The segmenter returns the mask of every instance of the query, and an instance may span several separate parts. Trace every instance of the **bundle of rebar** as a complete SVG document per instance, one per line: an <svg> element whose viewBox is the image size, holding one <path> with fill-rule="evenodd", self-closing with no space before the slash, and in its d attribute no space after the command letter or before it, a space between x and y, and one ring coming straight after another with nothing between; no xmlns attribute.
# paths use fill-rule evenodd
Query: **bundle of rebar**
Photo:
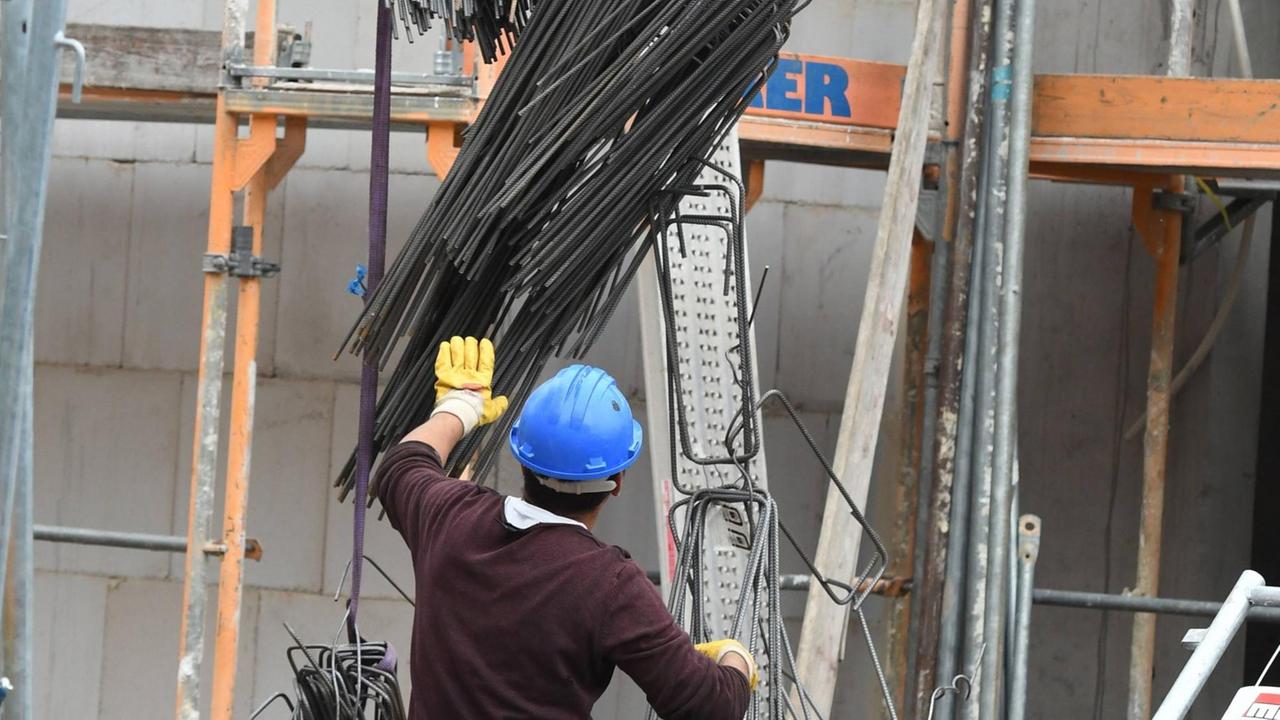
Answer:
<svg viewBox="0 0 1280 720"><path fill-rule="evenodd" d="M492 337L500 355L494 388L520 407L553 353L582 357L611 316L658 230L665 226L715 146L759 92L788 33L795 0L729 0L713 3L655 0L602 3L592 0L553 0L537 6L447 177L345 341L345 348L387 364L401 354L378 405L374 445L379 453L425 419L434 403L432 352L444 338L456 334ZM468 437L449 458L448 469L454 475L473 462L473 477L483 480L491 469L516 413ZM337 481L347 492L354 463L349 461Z"/></svg>
<svg viewBox="0 0 1280 720"><path fill-rule="evenodd" d="M382 0L389 7L394 2L401 23L406 31L406 36L411 42L415 33L424 34L430 29L433 19L439 19L444 23L447 34L459 42L470 41L476 44L486 62L493 62L499 54L507 52L523 29L531 10L531 0Z"/></svg>

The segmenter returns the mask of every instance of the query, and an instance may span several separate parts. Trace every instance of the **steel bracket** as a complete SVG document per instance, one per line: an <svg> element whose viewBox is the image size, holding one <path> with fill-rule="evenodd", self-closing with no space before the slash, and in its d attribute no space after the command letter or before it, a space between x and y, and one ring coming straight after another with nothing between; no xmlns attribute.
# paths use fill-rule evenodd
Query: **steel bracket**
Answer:
<svg viewBox="0 0 1280 720"><path fill-rule="evenodd" d="M1193 651L1202 643L1207 632L1207 628L1190 628L1185 633L1181 641L1181 646L1188 650Z"/></svg>
<svg viewBox="0 0 1280 720"><path fill-rule="evenodd" d="M248 226L238 226L232 229L232 252L228 255L213 253L205 253L202 258L202 271L206 273L227 274L238 278L272 277L280 271L281 267L278 263L267 261L253 254L253 228Z"/></svg>
<svg viewBox="0 0 1280 720"><path fill-rule="evenodd" d="M1156 188L1153 193L1153 207L1158 210L1182 213L1184 216L1191 215L1197 209L1198 198L1195 194L1184 192L1175 192L1162 188Z"/></svg>
<svg viewBox="0 0 1280 720"><path fill-rule="evenodd" d="M1201 225L1192 230L1190 242L1186 241L1184 232L1181 263L1186 264L1194 260L1205 251L1217 244L1236 227L1241 225L1274 198L1274 194L1270 196L1264 195L1252 195L1238 197L1230 202L1222 211L1216 212Z"/></svg>
<svg viewBox="0 0 1280 720"><path fill-rule="evenodd" d="M936 242L940 237L941 233L943 202L942 193L937 189L922 189L919 195L916 217L916 228L924 238L930 242Z"/></svg>

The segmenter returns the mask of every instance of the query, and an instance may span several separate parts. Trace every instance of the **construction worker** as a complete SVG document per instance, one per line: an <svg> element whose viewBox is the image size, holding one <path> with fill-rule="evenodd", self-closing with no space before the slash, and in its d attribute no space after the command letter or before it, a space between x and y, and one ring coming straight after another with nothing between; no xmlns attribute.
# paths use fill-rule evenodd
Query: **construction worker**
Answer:
<svg viewBox="0 0 1280 720"><path fill-rule="evenodd" d="M441 345L436 363L437 400L430 418L387 452L373 484L391 522L409 546L415 569L416 604L411 651L411 720L585 719L619 667L637 682L660 717L670 719L741 720L758 677L751 653L734 639L694 645L668 612L645 573L624 550L602 543L592 533L603 504L622 490L624 471L640 456L642 431L614 380L603 370L583 365L570 366L533 391L510 434L511 449L523 467L524 497L511 497L445 475L441 462L470 430L499 419L508 401L491 393L495 351L490 341L456 337Z"/></svg>

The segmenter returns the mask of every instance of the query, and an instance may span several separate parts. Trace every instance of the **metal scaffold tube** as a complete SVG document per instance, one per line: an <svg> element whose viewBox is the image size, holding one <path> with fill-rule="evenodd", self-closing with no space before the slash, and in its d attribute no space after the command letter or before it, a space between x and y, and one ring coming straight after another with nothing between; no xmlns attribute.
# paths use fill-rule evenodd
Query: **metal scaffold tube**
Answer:
<svg viewBox="0 0 1280 720"><path fill-rule="evenodd" d="M1017 583L1017 597L1015 627L1015 637L1009 693L1009 720L1024 720L1026 713L1026 698L1031 610L1033 599L1034 574L1039 551L1041 528L1040 518L1034 515L1024 515L1018 521L1018 561L1019 575Z"/></svg>
<svg viewBox="0 0 1280 720"><path fill-rule="evenodd" d="M1010 35L1013 0L997 0L994 9L993 47L990 78L987 144L984 149L983 175L984 179L982 232L980 236L981 252L976 352L966 359L976 365L976 385L971 463L970 523L965 578L966 596L965 630L962 672L970 673L977 692L970 694L960 707L959 717L969 720L981 719L981 689L988 682L999 682L995 677L988 677L996 651L991 645L995 639L986 637L987 596L992 591L988 578L991 573L991 527L993 520L993 474L997 379L999 356L999 294L1007 185L1005 144L1007 140L1011 61Z"/></svg>
<svg viewBox="0 0 1280 720"><path fill-rule="evenodd" d="M34 646L33 507L32 447L33 443L33 328L36 285L43 228L56 101L59 46L70 44L62 35L67 0L10 1L0 6L3 26L3 138L1 148L5 181L3 264L0 268L0 477L5 485L2 533L9 536L0 551L0 564L8 565L4 577L4 673L15 686L3 709L6 720L33 719L32 690Z"/></svg>
<svg viewBox="0 0 1280 720"><path fill-rule="evenodd" d="M936 544L932 561L926 563L926 572L943 572L935 673L927 676L927 660L920 661L922 675L917 688L918 708L925 707L924 698L931 697L938 679L945 681L955 676L960 646L960 622L966 589L965 575L972 473L971 458L976 378L975 362L983 248L981 237L985 215L983 169L985 165L985 108L991 23L991 0L977 3L971 15L972 39L969 98L964 131L961 208L957 220L955 257L947 318L941 399L939 405L941 431L935 445L934 525L948 528L945 538L931 533L930 541ZM937 700L938 717L950 717L954 700L949 693ZM922 638L927 653L929 637ZM951 486L947 493L948 473Z"/></svg>
<svg viewBox="0 0 1280 720"><path fill-rule="evenodd" d="M1225 653L1229 644L1247 617L1251 604L1251 594L1265 585L1264 577L1251 570L1246 570L1241 576L1180 673L1152 720L1182 720L1190 710L1193 703L1214 669Z"/></svg>
<svg viewBox="0 0 1280 720"><path fill-rule="evenodd" d="M230 280L224 273L205 273L188 516L187 549L197 548L211 537L213 499L216 483ZM200 673L205 653L205 620L208 591L208 562L203 552L189 551L185 558L183 613L181 623L175 717L179 720L193 720L201 716ZM234 200L229 181L235 162L237 118L226 111L223 97L220 92L215 117L207 253L225 255L230 251ZM222 60L227 65L242 59L245 39L245 18L248 12L248 0L227 0L224 10L222 33Z"/></svg>
<svg viewBox="0 0 1280 720"><path fill-rule="evenodd" d="M1152 337L1147 386L1147 420L1143 442L1143 480L1136 577L1133 589L1135 595L1155 596L1159 590L1164 508L1173 370L1174 337L1177 313L1177 294L1181 241L1182 215L1176 211L1152 211L1152 186L1134 186L1134 219L1144 218L1144 241L1156 260L1156 275L1152 314ZM1156 633L1156 616L1140 613L1133 621L1128 679L1127 717L1131 720L1147 720L1151 712ZM1192 0L1170 0L1168 76L1177 77L1190 75L1193 26ZM1164 189L1176 197L1184 191L1185 177L1174 176L1166 179Z"/></svg>
<svg viewBox="0 0 1280 720"><path fill-rule="evenodd" d="M1017 0L1013 25L1012 86L1007 143L1007 194L1005 200L1004 240L1000 246L1002 258L995 422L993 445L992 497L988 578L984 635L987 651L983 658L982 681L978 683L982 718L997 717L1000 713L999 672L1006 660L1005 633L1010 613L1008 587L1010 581L1009 564L1016 456L1017 381L1021 322L1021 286L1025 245L1026 191L1028 181L1031 109L1032 61L1035 12L1035 0ZM996 71L1003 78L1005 73L997 66Z"/></svg>

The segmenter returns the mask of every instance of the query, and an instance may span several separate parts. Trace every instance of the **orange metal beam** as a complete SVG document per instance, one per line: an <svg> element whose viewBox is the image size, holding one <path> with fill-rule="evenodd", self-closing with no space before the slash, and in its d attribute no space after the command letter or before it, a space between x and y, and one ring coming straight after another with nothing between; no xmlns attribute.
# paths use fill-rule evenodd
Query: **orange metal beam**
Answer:
<svg viewBox="0 0 1280 720"><path fill-rule="evenodd" d="M1199 174L1277 174L1280 170L1280 144L1257 144L1155 140L1118 140L1091 138L1032 138L1031 159L1034 168L1038 163L1055 163L1061 166L1088 166L1132 169L1159 172L1180 169Z"/></svg>
<svg viewBox="0 0 1280 720"><path fill-rule="evenodd" d="M284 178L305 150L307 118L285 118L285 129L283 137L278 140L275 152L266 163L265 170L267 185L267 190L273 190Z"/></svg>
<svg viewBox="0 0 1280 720"><path fill-rule="evenodd" d="M1239 143L1280 143L1280 82L1272 80L1255 80L1098 75L1040 75L1035 80L1033 135L1041 137L1055 136L1145 140L1180 140Z"/></svg>
<svg viewBox="0 0 1280 720"><path fill-rule="evenodd" d="M261 281L259 277L240 277L238 282L234 366L223 516L222 541L228 550L221 560L210 715L211 720L232 720L243 601L244 562L257 376ZM268 192L273 182L278 182L302 150L298 124L293 124L294 136L273 167L271 162L279 145L276 134L279 118L259 113L250 118L250 136L243 140L232 139L235 148L232 172L232 189L244 188L243 221L253 232L252 255L261 255ZM255 31L258 38L275 37L276 0L258 0ZM275 42L257 42L254 47L253 60L256 65L266 66L275 64ZM217 141L225 142L227 138L218 136ZM265 85L265 79L254 84Z"/></svg>
<svg viewBox="0 0 1280 720"><path fill-rule="evenodd" d="M747 171L746 186L745 210L749 212L763 195L765 178L765 161L756 159L751 159L746 162Z"/></svg>
<svg viewBox="0 0 1280 720"><path fill-rule="evenodd" d="M1280 81L1085 75L1041 75L1036 78L1031 156L1034 165L1055 164L1053 175L1093 182L1114 168L1163 174L1175 171L1201 174L1280 175ZM744 148L751 157L872 168L886 168L900 99L904 67L890 64L813 55L782 54L778 68L739 125ZM336 101L333 93L297 91L286 97L239 92L229 110L246 114L312 118L350 124L362 121L361 110ZM459 125L472 121L495 84L502 62L492 65L475 64L477 87L475 98L453 98L444 106L431 105L411 96L393 97L393 122L421 126L443 123ZM213 95L86 87L86 103L108 112L132 105L153 108L164 118L193 112ZM949 104L947 137L954 139L957 105ZM239 181L251 173L238 172Z"/></svg>
<svg viewBox="0 0 1280 720"><path fill-rule="evenodd" d="M439 180L443 180L451 169L460 151L460 144L456 124L449 122L433 122L428 124L427 147L427 155L428 161Z"/></svg>

